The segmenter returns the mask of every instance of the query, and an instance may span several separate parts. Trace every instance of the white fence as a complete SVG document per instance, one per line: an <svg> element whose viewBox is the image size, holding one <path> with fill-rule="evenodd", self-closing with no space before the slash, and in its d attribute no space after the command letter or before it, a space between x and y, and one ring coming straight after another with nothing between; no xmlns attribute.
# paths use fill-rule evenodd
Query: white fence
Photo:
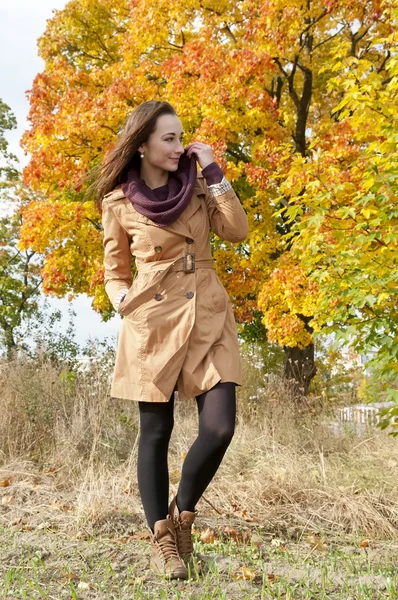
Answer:
<svg viewBox="0 0 398 600"><path fill-rule="evenodd" d="M363 404L357 404L337 409L336 414L337 421L351 423L375 425L380 421L380 409L387 408L393 406L395 402L379 402L381 403Z"/></svg>

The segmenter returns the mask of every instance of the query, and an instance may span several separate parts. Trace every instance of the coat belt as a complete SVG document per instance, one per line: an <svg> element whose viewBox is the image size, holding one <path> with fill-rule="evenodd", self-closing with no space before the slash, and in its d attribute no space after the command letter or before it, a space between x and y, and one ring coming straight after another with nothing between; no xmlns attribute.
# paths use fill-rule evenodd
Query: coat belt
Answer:
<svg viewBox="0 0 398 600"><path fill-rule="evenodd" d="M175 272L177 271L181 271L189 273L193 272L198 268L210 268L215 269L213 259L197 259L194 253L186 253L178 259L171 263L167 261L163 264L159 261L150 262L140 266L138 269L138 273L146 273L156 271L162 271L166 270Z"/></svg>

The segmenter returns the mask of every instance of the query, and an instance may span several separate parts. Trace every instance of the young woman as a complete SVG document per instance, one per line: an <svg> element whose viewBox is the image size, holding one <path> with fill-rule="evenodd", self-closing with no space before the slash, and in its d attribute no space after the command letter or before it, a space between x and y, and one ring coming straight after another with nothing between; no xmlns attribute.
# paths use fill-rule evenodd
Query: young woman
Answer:
<svg viewBox="0 0 398 600"><path fill-rule="evenodd" d="M210 229L222 239L237 243L245 240L248 234L247 218L238 198L216 163L210 146L197 141L184 148L182 123L168 102L150 101L142 104L129 116L113 150L102 167L96 185L99 207L102 213L105 276L105 289L115 310L124 317L121 324L111 390L111 396L139 402L140 434L138 454L138 485L147 521L152 533L153 556L151 564L156 571L170 578L185 578L193 550L191 530L197 502L216 473L234 433L236 407L235 386L242 384L237 331L229 298L216 273L210 247ZM199 419L199 433L184 461L178 492L169 505L168 445L173 427L174 390L180 401L196 397ZM136 275L132 279L131 256L135 257Z"/></svg>

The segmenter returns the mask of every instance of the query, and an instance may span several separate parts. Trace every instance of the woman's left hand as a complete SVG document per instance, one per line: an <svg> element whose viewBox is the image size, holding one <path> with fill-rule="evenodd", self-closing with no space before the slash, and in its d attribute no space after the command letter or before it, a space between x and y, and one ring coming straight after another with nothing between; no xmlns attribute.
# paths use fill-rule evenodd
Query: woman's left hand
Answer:
<svg viewBox="0 0 398 600"><path fill-rule="evenodd" d="M194 142L188 145L185 149L189 158L192 156L193 152L196 156L200 166L202 170L203 169L214 161L213 151L210 145L205 144L200 142Z"/></svg>

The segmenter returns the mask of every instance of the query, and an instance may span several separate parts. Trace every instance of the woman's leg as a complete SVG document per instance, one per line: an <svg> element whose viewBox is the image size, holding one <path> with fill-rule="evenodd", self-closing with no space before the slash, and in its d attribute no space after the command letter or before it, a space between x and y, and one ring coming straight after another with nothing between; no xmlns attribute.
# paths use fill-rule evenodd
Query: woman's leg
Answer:
<svg viewBox="0 0 398 600"><path fill-rule="evenodd" d="M139 440L137 473L139 490L146 518L149 526L153 532L154 523L159 520L165 519L168 513L169 478L168 469L168 447L174 423L174 393L168 403L161 403L139 402L140 420L140 436Z"/></svg>
<svg viewBox="0 0 398 600"><path fill-rule="evenodd" d="M236 413L236 405L235 382L217 383L211 390L200 395L196 398L198 407L199 419L199 431L198 436L188 452L183 464L181 479L177 495L177 505L180 511L194 511L197 502L209 484L216 472L232 439L234 433Z"/></svg>

